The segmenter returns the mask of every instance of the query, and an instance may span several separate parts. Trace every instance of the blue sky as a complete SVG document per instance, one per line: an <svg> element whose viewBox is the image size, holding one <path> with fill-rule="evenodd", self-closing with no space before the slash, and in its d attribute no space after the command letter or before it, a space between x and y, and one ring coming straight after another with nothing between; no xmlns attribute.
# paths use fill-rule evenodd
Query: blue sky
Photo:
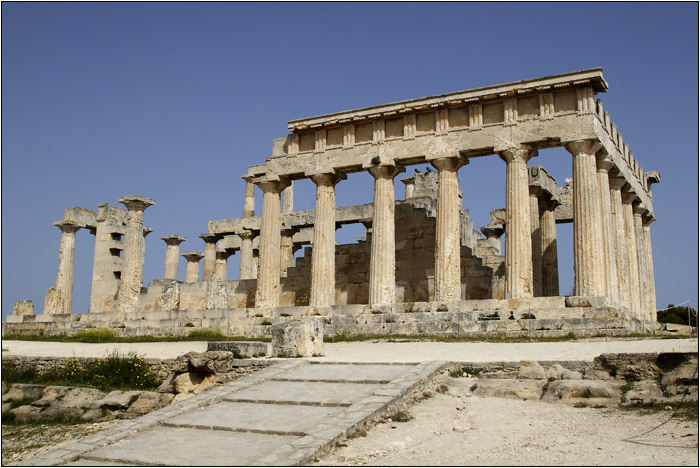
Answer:
<svg viewBox="0 0 700 468"><path fill-rule="evenodd" d="M43 3L2 3L2 317L9 315L15 302L31 298L40 314L46 289L56 284L60 231L51 223L62 218L64 208L76 206L96 210L99 203L116 204L119 196L138 194L157 200L145 213L145 224L155 230L146 240L145 284L163 275L165 248L161 235L178 234L188 238L180 250L204 250L198 235L207 231L208 220L242 216L244 183L239 176L271 154L272 138L287 135L286 121L354 108L602 66L610 92L597 95L645 170L659 170L663 182L653 187L656 222L651 224L658 306L698 299L698 3ZM476 228L489 223L489 210L505 206L505 164L495 156L474 160L459 171L460 183L465 192L464 207L470 210ZM94 238L82 229L77 237L73 312L88 311ZM337 205L372 202L372 178L367 174L354 174L337 186ZM562 148L543 151L530 164L542 164L562 183L571 173L571 157ZM562 295L573 286L570 225L558 225ZM305 180L295 186L295 210L313 209L314 184ZM342 228L337 239L348 242L361 235L361 229ZM230 258L229 279L237 278L238 257ZM403 185L397 180L397 198L403 198ZM180 278L184 280L184 259L180 262Z"/></svg>

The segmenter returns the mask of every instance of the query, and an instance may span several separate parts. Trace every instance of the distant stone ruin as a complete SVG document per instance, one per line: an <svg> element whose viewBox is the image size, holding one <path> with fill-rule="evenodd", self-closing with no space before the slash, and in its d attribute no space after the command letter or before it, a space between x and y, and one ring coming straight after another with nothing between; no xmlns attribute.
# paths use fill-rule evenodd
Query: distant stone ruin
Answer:
<svg viewBox="0 0 700 468"><path fill-rule="evenodd" d="M243 217L209 221L202 252L178 252L184 237L165 234L166 257L163 277L143 288L145 236L153 230L144 227L144 211L156 201L137 195L118 199L127 209L101 203L97 212L81 208L65 209L64 219L53 224L61 230L57 284L47 291L43 314L33 315L33 307L19 304L3 326L3 333L68 333L87 328L109 328L121 335L150 334L154 335L181 334L184 326L217 329L231 336L270 337L273 322L321 320L324 335L457 335L495 331L512 334L527 333L533 326L544 334L565 334L575 330L588 334L656 331L656 310L650 226L654 220L651 185L661 180L658 171L644 172L596 96L609 88L600 68L363 108L288 122L289 135L273 140L273 154L242 176L246 184ZM506 207L491 210L491 223L475 231L458 185L459 170L473 158L495 155L506 163ZM96 236L90 314L71 314L75 232L85 228ZM559 223L573 223L575 284L573 296L562 297L558 282L557 229ZM367 171L375 178L373 204L336 207L335 188L350 173ZM573 175L560 186L542 166L526 165L542 148L563 147L573 156ZM293 181L310 178L317 186L315 211L293 211ZM343 224L362 223L366 234L354 244L336 245L335 230ZM399 179L405 184L405 199L394 200L395 177L414 165L411 176ZM239 253L241 269L237 280L227 279L227 258ZM261 216L254 215L255 186L263 192ZM179 256L185 258L188 268L183 282L177 277ZM294 253L303 247L303 255L295 260ZM502 253L500 237L506 235Z"/></svg>

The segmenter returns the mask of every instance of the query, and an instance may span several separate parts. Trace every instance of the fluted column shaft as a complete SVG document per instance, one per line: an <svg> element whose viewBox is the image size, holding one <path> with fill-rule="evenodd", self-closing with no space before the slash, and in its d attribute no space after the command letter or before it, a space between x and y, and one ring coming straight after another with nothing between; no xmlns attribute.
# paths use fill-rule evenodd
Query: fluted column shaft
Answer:
<svg viewBox="0 0 700 468"><path fill-rule="evenodd" d="M529 187L529 208L532 254L532 270L533 292L533 297L539 297L543 296L543 276L542 239L540 222L541 218L539 196L540 190L536 187Z"/></svg>
<svg viewBox="0 0 700 468"><path fill-rule="evenodd" d="M281 231L280 264L281 277L286 277L288 268L294 264L294 257L292 237L294 233L294 230L283 227ZM294 212L293 199L293 180L288 187L283 190L282 195L282 214L290 214Z"/></svg>
<svg viewBox="0 0 700 468"><path fill-rule="evenodd" d="M166 244L166 254L165 261L164 278L169 279L178 280L178 274L179 250L179 245L187 239L179 236L171 235L173 236L162 236L161 238Z"/></svg>
<svg viewBox="0 0 700 468"><path fill-rule="evenodd" d="M317 307L324 307L334 305L335 301L335 185L340 179L339 175L334 174L320 174L310 177L316 185L316 195L315 214L313 230L313 241L311 275L311 285L309 305Z"/></svg>
<svg viewBox="0 0 700 468"><path fill-rule="evenodd" d="M646 249L644 243L644 239L642 215L646 210L642 205L633 205L634 226L638 264L639 285L640 295L640 310L642 318L650 320L651 314L649 310L648 287L646 257Z"/></svg>
<svg viewBox="0 0 700 468"><path fill-rule="evenodd" d="M144 211L147 207L153 205L155 201L139 196L118 198L118 201L127 207L126 227L125 234L121 278L118 298L120 319L124 319L124 314L134 312L138 309L140 293L143 281L143 275L145 248L144 227L143 228Z"/></svg>
<svg viewBox="0 0 700 468"><path fill-rule="evenodd" d="M654 274L652 250L650 228L650 223L654 220L647 218L643 220L643 240L646 256L647 280L647 291L650 315L650 320L655 322L657 321L656 306L655 281Z"/></svg>
<svg viewBox="0 0 700 468"><path fill-rule="evenodd" d="M629 193L623 193L622 197L623 205L624 226L626 255L627 255L629 268L627 272L629 281L629 289L631 309L635 313L640 314L641 308L640 295L639 270L637 254L637 245L636 234L634 224L633 203L636 199L636 195Z"/></svg>
<svg viewBox="0 0 700 468"><path fill-rule="evenodd" d="M557 243L556 226L553 207L540 200L540 232L542 263L542 296L559 296L558 262Z"/></svg>
<svg viewBox="0 0 700 468"><path fill-rule="evenodd" d="M616 304L620 303L619 292L619 286L617 282L617 266L614 260L616 254L615 243L617 239L613 224L612 210L609 179L609 171L614 165L612 161L608 155L604 155L597 158L597 168L598 188L600 203L600 211L604 258L601 264L604 284L606 288L606 296Z"/></svg>
<svg viewBox="0 0 700 468"><path fill-rule="evenodd" d="M263 192L262 214L260 236L258 273L257 280L256 307L261 308L277 307L279 303L280 259L280 252L281 206L280 193L287 186L289 182L277 181L258 182Z"/></svg>
<svg viewBox="0 0 700 468"><path fill-rule="evenodd" d="M439 158L430 162L438 171L437 204L435 250L435 301L445 303L459 301L461 297L461 249L460 238L461 234L460 221L461 200L459 196L458 171L461 166L469 162L459 158Z"/></svg>
<svg viewBox="0 0 700 468"><path fill-rule="evenodd" d="M374 306L388 305L395 302L395 218L394 195L394 177L404 169L399 166L377 166L369 169L370 173L374 178L373 224L372 224L369 293L369 305Z"/></svg>
<svg viewBox="0 0 700 468"><path fill-rule="evenodd" d="M241 239L241 253L239 277L240 280L255 279L257 274L253 257L253 243L254 233L249 230L244 230L236 233Z"/></svg>
<svg viewBox="0 0 700 468"><path fill-rule="evenodd" d="M570 143L564 146L573 155L573 184L574 246L575 294L579 296L604 296L606 292L601 272L603 263L602 252L603 243L600 222L600 201L597 177L596 160L595 154L602 146L595 140L584 140Z"/></svg>
<svg viewBox="0 0 700 468"><path fill-rule="evenodd" d="M505 257L506 267L505 280L506 284L505 291L506 299L515 298L528 298L533 296L532 261L532 242L529 211L530 213L528 174L527 161L538 153L530 148L522 147L497 152L506 163L506 222Z"/></svg>
<svg viewBox="0 0 700 468"><path fill-rule="evenodd" d="M243 217L253 217L255 209L255 184L250 180L246 180L245 197L244 202L244 206Z"/></svg>
<svg viewBox="0 0 700 468"><path fill-rule="evenodd" d="M618 297L621 305L627 308L631 309L630 294L630 281L629 274L630 270L629 257L627 251L627 243L625 223L625 217L623 207L621 189L625 184L624 178L609 178L612 224L615 237L615 257L618 291Z"/></svg>
<svg viewBox="0 0 700 468"><path fill-rule="evenodd" d="M202 277L202 281L207 281L211 275L215 273L216 265L216 243L218 239L218 236L214 234L203 234L198 237L203 239L205 243Z"/></svg>
<svg viewBox="0 0 700 468"><path fill-rule="evenodd" d="M215 273L221 280L226 281L227 279L227 260L232 254L228 253L225 251L216 251L216 258Z"/></svg>
<svg viewBox="0 0 700 468"><path fill-rule="evenodd" d="M61 230L61 236L59 250L59 265L56 283L56 287L60 292L63 299L63 314L70 314L72 309L72 300L75 252L76 232L81 228L77 225L66 221L62 221L54 224Z"/></svg>

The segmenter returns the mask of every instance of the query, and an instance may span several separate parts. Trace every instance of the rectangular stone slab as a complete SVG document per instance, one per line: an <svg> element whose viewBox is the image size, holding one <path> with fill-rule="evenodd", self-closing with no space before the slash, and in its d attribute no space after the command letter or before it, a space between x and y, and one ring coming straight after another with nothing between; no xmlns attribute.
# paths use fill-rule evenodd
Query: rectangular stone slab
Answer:
<svg viewBox="0 0 700 468"><path fill-rule="evenodd" d="M157 427L135 435L89 453L89 457L101 458L129 463L174 466L228 466L253 465L261 458L277 450L298 437L239 432L166 427Z"/></svg>
<svg viewBox="0 0 700 468"><path fill-rule="evenodd" d="M348 406L364 397L369 395L381 387L381 384L349 384L318 382L314 383L304 382L270 381L259 386L251 387L235 393L226 398L227 401L236 401L240 400L264 402L286 402L294 404L341 405Z"/></svg>
<svg viewBox="0 0 700 468"><path fill-rule="evenodd" d="M211 427L219 429L268 431L272 433L289 433L288 435L302 435L319 424L335 417L346 410L344 408L334 407L323 407L303 405L290 405L247 403L222 402L180 415L168 421L168 425L178 425L194 427Z"/></svg>
<svg viewBox="0 0 700 468"><path fill-rule="evenodd" d="M289 379L291 380L351 382L378 383L385 383L389 382L395 378L408 372L412 369L412 366L402 365L364 365L342 364L314 364L295 369L278 376L276 380L282 380Z"/></svg>

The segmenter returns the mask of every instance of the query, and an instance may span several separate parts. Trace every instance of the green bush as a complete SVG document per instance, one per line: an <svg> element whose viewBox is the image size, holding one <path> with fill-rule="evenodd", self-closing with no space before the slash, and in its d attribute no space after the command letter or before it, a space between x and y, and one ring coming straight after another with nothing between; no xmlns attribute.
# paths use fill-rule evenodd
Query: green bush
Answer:
<svg viewBox="0 0 700 468"><path fill-rule="evenodd" d="M226 336L218 330L212 329L195 329L188 332L188 337L190 340L203 341L219 341L226 340Z"/></svg>
<svg viewBox="0 0 700 468"><path fill-rule="evenodd" d="M2 363L2 380L7 383L20 383L85 387L93 387L105 391L110 391L115 389L128 390L155 390L161 382L157 375L157 371L147 362L137 355L120 356L116 352L104 358L84 361L74 358L63 361L61 365L49 371L39 371L35 365L30 363L20 366L8 361Z"/></svg>
<svg viewBox="0 0 700 468"><path fill-rule="evenodd" d="M116 340L116 335L113 331L106 329L91 329L87 330L79 331L73 335L67 338L71 341L89 343L106 342L110 342Z"/></svg>
<svg viewBox="0 0 700 468"><path fill-rule="evenodd" d="M669 304L667 310L659 311L657 314L657 322L662 323L670 323L684 325L689 325L688 320L688 314L690 309L690 325L696 327L697 327L697 310L687 307L680 307Z"/></svg>

